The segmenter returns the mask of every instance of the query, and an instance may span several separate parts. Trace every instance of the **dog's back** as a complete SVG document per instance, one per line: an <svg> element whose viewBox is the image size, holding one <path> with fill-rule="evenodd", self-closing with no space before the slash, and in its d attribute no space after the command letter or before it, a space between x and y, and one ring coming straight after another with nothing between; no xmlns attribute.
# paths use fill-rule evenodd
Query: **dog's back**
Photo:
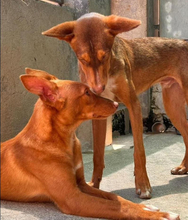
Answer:
<svg viewBox="0 0 188 220"><path fill-rule="evenodd" d="M125 74L130 74L133 80L137 93L138 94L150 88L153 84L160 83L164 78L169 77L175 78L182 86L182 82L188 82L188 44L186 41L173 39L161 38L145 38L129 40L126 40L122 38L116 37L114 44L113 49L118 60L118 55L122 60L122 57L127 57L127 59L124 58L125 63L124 64L126 69ZM115 63L112 64L115 65Z"/></svg>

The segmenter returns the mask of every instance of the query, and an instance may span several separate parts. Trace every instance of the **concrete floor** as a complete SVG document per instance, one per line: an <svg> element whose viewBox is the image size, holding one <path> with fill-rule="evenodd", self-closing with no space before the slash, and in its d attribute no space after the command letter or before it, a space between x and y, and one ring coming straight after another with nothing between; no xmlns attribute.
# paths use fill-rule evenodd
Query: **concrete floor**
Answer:
<svg viewBox="0 0 188 220"><path fill-rule="evenodd" d="M101 185L101 189L115 193L127 199L137 203L152 204L164 211L171 211L180 214L181 220L188 220L188 175L176 176L170 174L170 169L180 164L183 158L185 150L184 144L181 136L171 133L165 133L161 134L156 134L144 135L144 140L147 157L147 169L153 191L151 200L140 200L135 193L133 170L134 169L133 160L133 143L131 135L121 136L119 138L115 138L113 142L113 146L107 148L105 155L105 159L106 167ZM55 205L48 203L20 203L1 201L1 220L50 220L75 219L79 220L84 218L66 215L62 214L56 207ZM92 173L92 154L83 154L86 180L89 181Z"/></svg>

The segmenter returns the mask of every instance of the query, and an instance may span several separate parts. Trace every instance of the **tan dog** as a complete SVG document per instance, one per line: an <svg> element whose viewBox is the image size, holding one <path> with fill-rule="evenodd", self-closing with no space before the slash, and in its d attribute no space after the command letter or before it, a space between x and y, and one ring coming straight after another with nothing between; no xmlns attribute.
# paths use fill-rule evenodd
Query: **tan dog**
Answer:
<svg viewBox="0 0 188 220"><path fill-rule="evenodd" d="M88 86L78 82L58 80L55 76L49 74L43 71L26 69L27 75L22 75L21 79L25 87L32 93L39 95L40 97L35 106L33 114L25 128L14 138L3 143L1 147L1 199L16 201L31 201L42 202L53 201L63 213L82 216L118 219L163 219L176 220L180 217L176 214L158 212L155 207L135 204L113 194L99 190L87 185L84 178L83 165L80 143L75 134L75 130L82 121L95 118L93 119L105 118L114 113L119 104L98 96L91 92Z"/></svg>
<svg viewBox="0 0 188 220"><path fill-rule="evenodd" d="M112 15L106 17L95 13L91 13L83 16L76 21L66 22L56 26L42 33L45 35L67 41L72 47L78 58L79 67L81 80L89 85L94 92L108 98L124 103L128 107L134 140L135 181L137 194L142 198L151 198L151 189L145 166L146 161L142 134L143 130L141 110L138 95L148 89L155 84L159 82L162 86L164 105L167 113L175 127L182 133L186 147L186 151L185 156L180 166L171 170L172 174L186 174L188 171L188 124L186 118L185 104L188 103L188 43L181 40L174 40L158 38L147 38L130 40L126 40L115 36L122 32L128 31L140 25L140 21L125 18ZM94 143L94 170L91 185L98 187L101 180L104 166L104 151L106 127L106 120L102 121L93 121Z"/></svg>

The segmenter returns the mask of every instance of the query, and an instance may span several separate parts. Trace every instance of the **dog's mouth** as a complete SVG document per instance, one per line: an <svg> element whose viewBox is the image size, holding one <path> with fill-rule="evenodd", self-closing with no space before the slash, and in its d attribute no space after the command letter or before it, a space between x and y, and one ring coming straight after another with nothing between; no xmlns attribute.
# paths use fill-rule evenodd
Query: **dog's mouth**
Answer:
<svg viewBox="0 0 188 220"><path fill-rule="evenodd" d="M108 117L114 113L116 112L114 111L116 111L118 107L118 103L117 102L113 102L113 111L112 111L108 114L101 115L99 114L93 113L93 118L96 119L104 119Z"/></svg>
<svg viewBox="0 0 188 220"><path fill-rule="evenodd" d="M106 115L98 115L94 113L93 116L94 119L104 119L108 117L110 116L108 115L104 116Z"/></svg>

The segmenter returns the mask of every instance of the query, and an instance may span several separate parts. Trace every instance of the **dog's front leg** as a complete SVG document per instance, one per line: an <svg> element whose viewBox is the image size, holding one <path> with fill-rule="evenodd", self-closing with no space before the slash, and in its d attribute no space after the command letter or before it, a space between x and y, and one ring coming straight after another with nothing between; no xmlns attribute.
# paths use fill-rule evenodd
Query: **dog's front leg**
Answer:
<svg viewBox="0 0 188 220"><path fill-rule="evenodd" d="M69 163L65 164L62 164L64 166L59 166L60 164L56 164L56 168L52 174L46 176L45 172L43 172L45 175L42 177L45 182L45 185L50 197L56 204L63 213L80 216L86 217L90 217L110 219L123 219L146 220L155 220L160 219L175 220L179 220L179 216L176 214L159 212L158 209L152 206L146 206L142 204L136 204L124 199L121 197L114 194L105 192L91 187L86 185L83 189L82 187L78 188L77 184L76 184L73 170Z"/></svg>
<svg viewBox="0 0 188 220"><path fill-rule="evenodd" d="M99 188L100 182L101 181L104 167L104 151L105 145L106 131L107 121L106 119L104 120L93 120L93 145L94 153L93 158L94 166L92 179L89 185L95 187L95 188Z"/></svg>
<svg viewBox="0 0 188 220"><path fill-rule="evenodd" d="M73 149L74 155L74 159L75 169L76 179L77 185L82 192L90 195L106 199L113 200L117 200L117 196L114 194L110 193L100 190L88 185L85 181L84 172L83 162L82 157L81 146L79 140L78 140L75 135L74 147L74 151Z"/></svg>
<svg viewBox="0 0 188 220"><path fill-rule="evenodd" d="M135 170L134 168L135 179L136 191L140 198L151 198L151 188L146 169L146 160L144 147L143 140L143 127L142 120L141 107L133 85L131 80L129 81L123 77L118 80L120 80L119 85L123 85L118 87L116 91L116 95L125 105L128 109L130 117L131 124L134 142L134 156Z"/></svg>
<svg viewBox="0 0 188 220"><path fill-rule="evenodd" d="M83 162L82 157L81 146L79 140L78 140L75 135L74 147L74 151L73 149L74 155L74 159L76 179L77 185L82 192L90 195L106 199L113 200L117 200L117 196L114 194L110 193L100 190L88 185L85 181L84 172Z"/></svg>
<svg viewBox="0 0 188 220"><path fill-rule="evenodd" d="M151 188L147 174L146 167L146 160L142 134L143 132L141 109L140 104L138 99L136 99L128 108L130 117L133 135L134 141L134 153L135 173L135 177L136 191L140 198L151 198Z"/></svg>

